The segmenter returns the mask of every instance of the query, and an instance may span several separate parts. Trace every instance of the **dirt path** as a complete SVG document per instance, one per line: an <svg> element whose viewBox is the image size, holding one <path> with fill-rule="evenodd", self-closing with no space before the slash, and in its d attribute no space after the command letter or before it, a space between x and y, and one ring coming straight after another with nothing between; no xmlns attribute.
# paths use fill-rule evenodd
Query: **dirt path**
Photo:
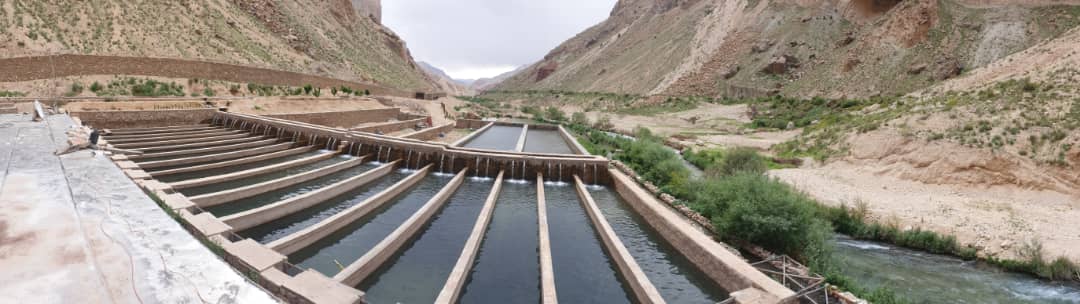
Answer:
<svg viewBox="0 0 1080 304"><path fill-rule="evenodd" d="M826 204L836 206L845 203L850 206L860 201L865 202L872 214L872 219L884 223L893 223L902 228L921 228L956 235L961 243L974 245L988 253L1016 259L1016 248L1031 240L1039 240L1047 257L1065 256L1074 261L1080 261L1080 225L1075 224L1080 215L1080 199L1056 192L1025 190L1007 186L981 187L926 184L873 173L869 169L842 162L836 162L820 168L785 169L770 171L771 175L777 177Z"/></svg>

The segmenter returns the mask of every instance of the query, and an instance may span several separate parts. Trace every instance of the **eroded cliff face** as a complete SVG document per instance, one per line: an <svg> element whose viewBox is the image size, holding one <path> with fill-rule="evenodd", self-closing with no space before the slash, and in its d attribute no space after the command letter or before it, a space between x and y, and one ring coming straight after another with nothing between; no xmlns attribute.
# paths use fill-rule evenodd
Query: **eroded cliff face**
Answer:
<svg viewBox="0 0 1080 304"><path fill-rule="evenodd" d="M902 94L918 90L990 63L1027 48L1042 40L1056 37L1080 23L1080 11L1060 4L1070 1L1015 2L1022 5L1004 5L1004 1L938 0L623 0L617 3L608 19L558 46L540 61L495 88L502 90L523 90L546 89L627 93L647 95L689 95L723 97L751 97L778 93L791 96L858 97Z"/></svg>
<svg viewBox="0 0 1080 304"><path fill-rule="evenodd" d="M60 6L43 1L14 1L23 9L15 10L9 5L0 4L0 29L9 39L0 40L0 52L6 57L16 57L63 53L144 57L161 57L217 61L300 72L356 81L372 81L401 90L434 90L435 86L415 64L403 41L389 29L379 24L379 0L314 0L146 1L135 5L121 0L101 0L97 1L74 1ZM359 11L370 12L366 19Z"/></svg>
<svg viewBox="0 0 1080 304"><path fill-rule="evenodd" d="M370 18L377 23L381 23L382 12L381 11L381 0L351 0L354 6L361 16L365 16Z"/></svg>

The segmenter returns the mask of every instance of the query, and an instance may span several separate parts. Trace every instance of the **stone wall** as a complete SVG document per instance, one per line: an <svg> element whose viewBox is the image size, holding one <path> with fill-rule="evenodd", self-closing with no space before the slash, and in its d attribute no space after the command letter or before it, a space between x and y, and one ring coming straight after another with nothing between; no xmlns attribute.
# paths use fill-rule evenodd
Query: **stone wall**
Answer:
<svg viewBox="0 0 1080 304"><path fill-rule="evenodd" d="M341 80L314 75L278 70L214 62L167 58L79 55L64 55L6 58L0 60L0 82L13 82L74 76L97 75L131 75L185 78L210 79L241 83L254 83L272 85L303 86L309 84L319 87L335 87L346 86L361 90L369 90L371 94L410 97L414 94L375 84Z"/></svg>
<svg viewBox="0 0 1080 304"><path fill-rule="evenodd" d="M212 118L219 110L210 108L201 109L163 110L119 111L86 111L70 112L71 116L80 118L84 125L91 126L95 128L108 128L112 129L191 125L210 123Z"/></svg>
<svg viewBox="0 0 1080 304"><path fill-rule="evenodd" d="M412 133L402 136L404 138L414 139L421 140L431 140L435 138L440 134L447 133L451 132L454 129L455 125L454 123L449 123L444 125L425 129Z"/></svg>
<svg viewBox="0 0 1080 304"><path fill-rule="evenodd" d="M322 112L283 114L265 115L265 116L336 128L349 128L363 123L384 122L397 117L400 113L400 108L385 108L381 109L359 110L335 112Z"/></svg>

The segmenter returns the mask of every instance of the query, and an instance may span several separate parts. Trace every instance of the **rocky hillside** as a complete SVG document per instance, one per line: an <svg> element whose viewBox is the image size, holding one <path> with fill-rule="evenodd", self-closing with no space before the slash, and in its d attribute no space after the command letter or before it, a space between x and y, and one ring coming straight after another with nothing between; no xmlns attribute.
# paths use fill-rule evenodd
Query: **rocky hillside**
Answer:
<svg viewBox="0 0 1080 304"><path fill-rule="evenodd" d="M538 63L495 88L499 90L560 90L606 92L652 95L694 95L716 97L743 97L779 93L790 96L861 97L909 93L989 64L1044 40L1056 37L1080 23L1079 1L920 0L620 0L607 20L583 32L554 49Z"/></svg>
<svg viewBox="0 0 1080 304"><path fill-rule="evenodd" d="M421 61L417 63L428 75L431 79L435 81L440 89L441 90L452 96L470 96L475 94L475 91L471 89L468 85L460 82L454 79L442 70L425 62Z"/></svg>
<svg viewBox="0 0 1080 304"><path fill-rule="evenodd" d="M242 0L144 1L137 2L110 0L88 1L33 1L17 0L0 2L0 36L7 37L0 42L0 57L19 57L63 53L195 59L232 63L315 74L353 81L372 81L402 90L436 90L435 85L414 62L402 39L379 23L379 0Z"/></svg>

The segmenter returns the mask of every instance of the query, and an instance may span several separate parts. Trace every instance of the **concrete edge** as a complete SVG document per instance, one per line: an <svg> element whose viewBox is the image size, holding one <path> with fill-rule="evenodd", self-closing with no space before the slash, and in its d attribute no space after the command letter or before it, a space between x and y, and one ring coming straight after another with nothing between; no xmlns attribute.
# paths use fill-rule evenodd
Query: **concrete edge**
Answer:
<svg viewBox="0 0 1080 304"><path fill-rule="evenodd" d="M218 127L207 125L199 125L201 126L178 127L163 127L159 129L152 128L142 129L110 129L112 135L121 136L137 135L158 134L181 133L215 129L219 129Z"/></svg>
<svg viewBox="0 0 1080 304"><path fill-rule="evenodd" d="M454 129L456 123L449 123L421 130L419 130L399 137L405 138L421 140L429 140L439 134L443 132L448 132Z"/></svg>
<svg viewBox="0 0 1080 304"><path fill-rule="evenodd" d="M575 153L583 155L591 155L580 143L580 142L561 125L558 125L557 128L559 132L562 136L565 141L569 144L571 148Z"/></svg>
<svg viewBox="0 0 1080 304"><path fill-rule="evenodd" d="M420 228L427 224L457 190L464 181L468 167L460 171L455 177L426 203L385 238L357 260L349 265L335 276L334 279L349 286L356 286L372 274L414 236L419 232Z"/></svg>
<svg viewBox="0 0 1080 304"><path fill-rule="evenodd" d="M272 137L262 136L257 136L253 135L248 137L233 139L217 141L198 143L180 145L143 148L131 149L143 153L143 155L148 154L152 154L165 153L159 151L176 150L192 150L200 148L205 148L225 145L270 139ZM147 156L141 156L145 158Z"/></svg>
<svg viewBox="0 0 1080 304"><path fill-rule="evenodd" d="M619 272L630 287L639 303L649 304L654 303L666 303L659 292L648 278L616 234L588 191L580 177L574 174L575 187L579 200L586 212L593 226L597 231L606 250L615 263Z"/></svg>
<svg viewBox="0 0 1080 304"><path fill-rule="evenodd" d="M415 126L415 124L420 122L424 122L429 118L426 116L419 118L405 120L377 123L370 125L361 127L347 128L348 131L374 133L372 130L378 130L385 127L394 127L405 126L396 130L402 130L408 127L409 123Z"/></svg>
<svg viewBox="0 0 1080 304"><path fill-rule="evenodd" d="M470 273L490 222L494 213L494 209L502 187L504 171L500 171L495 180L492 189L481 210L469 237L466 242L461 254L455 264L446 283L439 293L435 303L440 304L448 304L457 303Z"/></svg>
<svg viewBox="0 0 1080 304"><path fill-rule="evenodd" d="M318 223L267 244L267 246L284 254L290 255L340 230L385 204L414 186L428 174L434 165L430 164L364 201L323 220Z"/></svg>
<svg viewBox="0 0 1080 304"><path fill-rule="evenodd" d="M284 188L332 174L360 165L363 159L353 159L319 168L303 173L287 176L272 180L237 188L194 196L189 198L200 207L210 207L254 196L259 194Z"/></svg>
<svg viewBox="0 0 1080 304"><path fill-rule="evenodd" d="M398 160L367 171L361 174L298 196L253 209L223 217L222 221L239 231L245 230L303 210L373 181L390 173L397 166ZM362 159L352 160L359 164Z"/></svg>
<svg viewBox="0 0 1080 304"><path fill-rule="evenodd" d="M332 158L340 154L340 150L336 153L327 153L268 166L220 175L169 183L174 189L183 189L225 182L233 179L237 179L269 173L276 171L290 168L309 164ZM360 158L367 158L365 156Z"/></svg>
<svg viewBox="0 0 1080 304"><path fill-rule="evenodd" d="M558 303L553 267L550 237L547 218L546 201L543 183L544 179L542 174L538 173L536 178L537 192L537 198L539 242L539 254L541 274L541 296L543 304L551 304Z"/></svg>
<svg viewBox="0 0 1080 304"><path fill-rule="evenodd" d="M467 143L484 132L496 124L492 122L481 128L460 139L449 145L449 146L454 147L460 147Z"/></svg>
<svg viewBox="0 0 1080 304"><path fill-rule="evenodd" d="M252 136L247 133L240 133L238 134L234 134L210 137L198 138L180 139L164 141L142 142L119 144L113 144L115 147L125 149L133 149L163 146L197 143L212 141L216 141L241 138Z"/></svg>
<svg viewBox="0 0 1080 304"><path fill-rule="evenodd" d="M193 149L183 149L167 152L147 153L135 155L130 155L129 159L137 162L142 159L162 157L179 156L212 152L220 152L246 148L252 148L272 144L279 140L275 138L256 137L252 136L239 139L210 142L205 143L205 147Z"/></svg>
<svg viewBox="0 0 1080 304"><path fill-rule="evenodd" d="M310 146L301 146L295 148L256 156L227 161L203 165L181 168L151 172L149 173L155 177L169 176L169 175L201 171L251 163L281 157L285 157L303 153L316 150L318 147Z"/></svg>
<svg viewBox="0 0 1080 304"><path fill-rule="evenodd" d="M119 144L127 143L150 140L168 140L181 139L205 137L212 137L222 135L229 135L235 133L248 133L242 130L222 129L218 129L216 130L212 130L188 133L184 133L173 135L169 135L159 136L155 135L147 136L106 136L105 138L114 143Z"/></svg>
<svg viewBox="0 0 1080 304"><path fill-rule="evenodd" d="M681 254L689 260L719 286L730 292L754 288L759 289L777 300L761 303L793 303L795 299L795 292L766 276L740 257L733 254L703 232L695 228L679 214L667 207L638 184L630 177L614 169L609 169L609 173L612 178L612 185L618 194L640 215L670 244Z"/></svg>
<svg viewBox="0 0 1080 304"><path fill-rule="evenodd" d="M526 143L528 131L529 131L529 125L527 124L522 125L522 130L517 141L517 143L515 147L515 151L518 152L523 152Z"/></svg>
<svg viewBox="0 0 1080 304"><path fill-rule="evenodd" d="M295 143L289 142L284 142L278 144L270 145L244 150L234 151L216 154L183 158L173 159L140 163L140 167L146 169L194 164L204 162L226 160L256 155L265 153L286 150Z"/></svg>

